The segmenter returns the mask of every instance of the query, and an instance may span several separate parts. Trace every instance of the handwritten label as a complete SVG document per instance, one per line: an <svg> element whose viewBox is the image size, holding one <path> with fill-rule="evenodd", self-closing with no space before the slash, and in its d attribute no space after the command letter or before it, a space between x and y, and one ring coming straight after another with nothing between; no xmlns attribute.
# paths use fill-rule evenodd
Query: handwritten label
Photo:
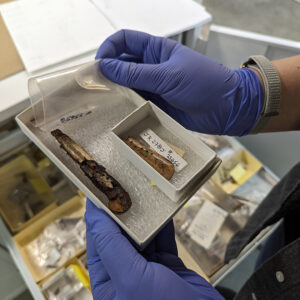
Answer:
<svg viewBox="0 0 300 300"><path fill-rule="evenodd" d="M81 118L88 115L92 113L92 111L86 111L88 112L79 113L74 115L66 116L68 117L63 117L60 119L61 123L66 123L72 120L74 120L80 118Z"/></svg>
<svg viewBox="0 0 300 300"><path fill-rule="evenodd" d="M198 212L187 231L191 238L201 246L206 249L209 249L216 235L220 229L224 222L228 214L227 212L210 201L204 201L204 203Z"/></svg>
<svg viewBox="0 0 300 300"><path fill-rule="evenodd" d="M170 147L150 129L145 129L140 135L143 140L152 148L158 153L167 159L174 165L176 173L182 170L187 164L187 162Z"/></svg>

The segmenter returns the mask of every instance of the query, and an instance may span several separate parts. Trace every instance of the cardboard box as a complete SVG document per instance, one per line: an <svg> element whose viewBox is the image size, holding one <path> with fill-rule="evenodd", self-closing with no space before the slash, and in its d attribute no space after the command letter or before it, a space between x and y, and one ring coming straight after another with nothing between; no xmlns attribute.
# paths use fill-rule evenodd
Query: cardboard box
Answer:
<svg viewBox="0 0 300 300"><path fill-rule="evenodd" d="M87 258L87 253L86 253L82 254L82 255L78 257L78 260L82 267L86 270L86 271L88 275L88 271Z"/></svg>
<svg viewBox="0 0 300 300"><path fill-rule="evenodd" d="M56 200L50 188L31 162L25 155L20 155L20 156L4 165L0 169L0 188L1 192L0 201L0 212L12 232L15 233L25 228L37 220L44 215L48 213L56 207ZM27 192L27 196L23 195ZM30 213L34 213L33 217Z"/></svg>
<svg viewBox="0 0 300 300"><path fill-rule="evenodd" d="M69 215L75 216L79 216L83 217L85 210L85 201L81 198L77 196L71 199L66 202L38 220L17 234L13 239L22 257L36 282L40 282L41 281L55 272L55 270L47 272L43 269L38 267L33 260L31 255L27 252L25 247L39 236L47 226L56 220ZM74 256L77 256L81 254L85 251L85 247L77 251Z"/></svg>
<svg viewBox="0 0 300 300"><path fill-rule="evenodd" d="M13 74L20 71L24 70L24 66L18 53L9 33L3 19L1 15L0 16L0 39L1 43L0 52L0 80ZM0 0L0 4L7 3L5 2L9 2L12 0Z"/></svg>

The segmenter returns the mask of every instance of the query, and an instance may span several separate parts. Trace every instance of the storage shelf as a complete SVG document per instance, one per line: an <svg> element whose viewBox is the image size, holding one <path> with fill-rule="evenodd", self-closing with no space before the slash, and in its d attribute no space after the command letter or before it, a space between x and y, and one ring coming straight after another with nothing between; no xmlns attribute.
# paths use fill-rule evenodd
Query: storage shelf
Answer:
<svg viewBox="0 0 300 300"><path fill-rule="evenodd" d="M0 235L4 244L8 249L13 259L34 299L40 300L45 299L38 286L34 280L30 272L22 258L16 246L10 233L1 217L0 218ZM278 223L273 226L267 228L256 237L240 254L236 259L232 260L229 264L225 265L213 275L210 279L211 284L215 286L223 279L253 252L258 246L262 244L269 235L276 229L279 224ZM225 137L235 150L243 149L247 150L242 144L235 139L231 137ZM268 173L274 177L274 179L278 180L278 177L274 174L269 169L264 166Z"/></svg>

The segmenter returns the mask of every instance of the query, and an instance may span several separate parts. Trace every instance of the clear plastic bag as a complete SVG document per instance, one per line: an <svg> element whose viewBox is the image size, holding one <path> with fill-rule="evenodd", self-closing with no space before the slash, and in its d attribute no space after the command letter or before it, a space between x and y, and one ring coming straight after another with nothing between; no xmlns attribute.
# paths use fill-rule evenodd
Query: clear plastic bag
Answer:
<svg viewBox="0 0 300 300"><path fill-rule="evenodd" d="M79 251L84 249L86 240L85 233L85 223L83 218L73 217L65 217L55 221L47 226L40 235L26 246L26 250L35 264L36 267L41 269L47 273L59 267L75 255Z"/></svg>
<svg viewBox="0 0 300 300"><path fill-rule="evenodd" d="M72 265L64 269L63 269L58 272L44 284L43 290L45 294L49 300L93 300L92 296L90 292L83 284L79 279L74 271Z"/></svg>
<svg viewBox="0 0 300 300"><path fill-rule="evenodd" d="M226 194L212 182L210 181L203 186L177 214L174 219L176 234L180 240L199 265L202 270L209 276L213 275L216 271L224 265L225 252L228 244L232 236L245 225L247 221L257 206L255 203L244 198L232 195ZM215 235L210 246L206 249L196 241L192 237L189 233L189 229L203 205L205 201L210 201L227 212L228 214L223 224Z"/></svg>

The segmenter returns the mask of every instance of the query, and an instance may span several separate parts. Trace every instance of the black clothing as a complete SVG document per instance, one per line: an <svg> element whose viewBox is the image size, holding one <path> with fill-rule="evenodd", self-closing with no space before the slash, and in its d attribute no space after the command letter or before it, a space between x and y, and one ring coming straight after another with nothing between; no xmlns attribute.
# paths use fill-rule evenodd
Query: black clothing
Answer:
<svg viewBox="0 0 300 300"><path fill-rule="evenodd" d="M251 217L243 229L233 237L228 246L225 257L226 264L232 259L238 256L242 249L264 228L277 222L284 217L284 223L285 247L279 251L265 262L248 280L234 299L249 299L253 300L268 299L286 299L290 300L295 299L300 299L300 163L298 163L272 190L263 201Z"/></svg>

